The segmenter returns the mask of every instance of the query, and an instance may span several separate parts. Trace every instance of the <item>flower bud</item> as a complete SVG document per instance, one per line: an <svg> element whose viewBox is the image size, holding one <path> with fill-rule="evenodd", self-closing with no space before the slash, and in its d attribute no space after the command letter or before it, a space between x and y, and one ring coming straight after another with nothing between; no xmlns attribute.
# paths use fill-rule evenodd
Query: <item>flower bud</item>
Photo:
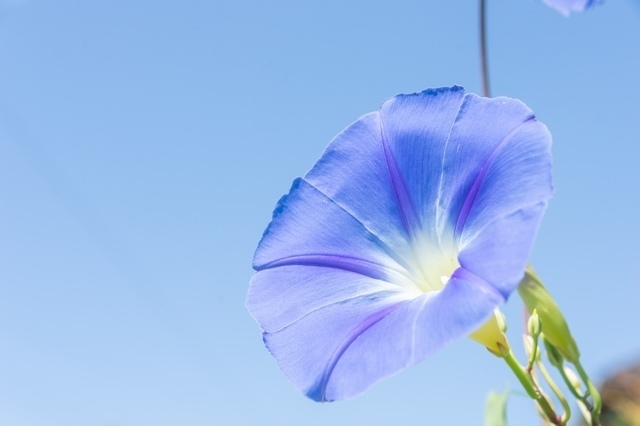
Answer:
<svg viewBox="0 0 640 426"><path fill-rule="evenodd" d="M579 392L581 391L581 387L582 383L577 374L569 367L568 366L564 366L563 370L569 382L574 389Z"/></svg>
<svg viewBox="0 0 640 426"><path fill-rule="evenodd" d="M518 291L529 312L537 312L540 321L544 326L544 332L545 340L552 344L560 353L564 358L573 363L578 362L580 355L577 345L572 337L567 324L558 306L535 273L529 264L526 270L525 276L518 286Z"/></svg>
<svg viewBox="0 0 640 426"><path fill-rule="evenodd" d="M537 338L539 336L542 329L542 325L538 314L536 309L534 309L531 315L528 320L527 326L528 332L533 338Z"/></svg>
<svg viewBox="0 0 640 426"><path fill-rule="evenodd" d="M539 360L540 356L540 348L536 347L534 339L531 335L524 334L523 337L523 341L526 355L529 361L531 362ZM534 346L536 350L535 357L533 354Z"/></svg>

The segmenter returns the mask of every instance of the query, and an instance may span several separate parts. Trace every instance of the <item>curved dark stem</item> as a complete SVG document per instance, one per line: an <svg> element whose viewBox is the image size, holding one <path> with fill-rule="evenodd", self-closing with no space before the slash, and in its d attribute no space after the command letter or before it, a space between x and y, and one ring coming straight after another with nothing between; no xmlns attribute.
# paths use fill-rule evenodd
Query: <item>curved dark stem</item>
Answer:
<svg viewBox="0 0 640 426"><path fill-rule="evenodd" d="M489 77L488 72L487 48L486 37L486 0L480 0L480 38L481 62L482 74L483 92L483 96L490 97Z"/></svg>

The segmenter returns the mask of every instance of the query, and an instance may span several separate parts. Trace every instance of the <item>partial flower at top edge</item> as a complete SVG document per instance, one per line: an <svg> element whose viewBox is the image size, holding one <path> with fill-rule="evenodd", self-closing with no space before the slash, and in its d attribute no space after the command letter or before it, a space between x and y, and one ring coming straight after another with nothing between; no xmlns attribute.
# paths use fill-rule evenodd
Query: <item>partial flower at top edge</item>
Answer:
<svg viewBox="0 0 640 426"><path fill-rule="evenodd" d="M556 10L565 16L569 16L573 12L582 12L598 4L604 3L604 0L543 0L543 2L552 8Z"/></svg>

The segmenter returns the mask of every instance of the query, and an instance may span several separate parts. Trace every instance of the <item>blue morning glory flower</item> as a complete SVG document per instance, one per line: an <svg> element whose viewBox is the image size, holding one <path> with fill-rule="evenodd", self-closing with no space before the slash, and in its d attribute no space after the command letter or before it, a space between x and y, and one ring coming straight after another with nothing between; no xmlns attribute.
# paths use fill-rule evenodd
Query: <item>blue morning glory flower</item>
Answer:
<svg viewBox="0 0 640 426"><path fill-rule="evenodd" d="M540 221L552 192L550 134L522 102L507 98L482 98L465 92L460 86L392 97L376 112L364 115L338 135L305 177L295 180L289 193L280 200L254 256L254 270L247 298L247 307L262 329L265 344L293 385L315 401L332 401L356 396L378 381L422 360L451 341L472 333L488 321L521 280Z"/></svg>
<svg viewBox="0 0 640 426"><path fill-rule="evenodd" d="M604 0L543 0L544 3L553 8L567 17L571 12L580 12L590 8L597 4L600 4L604 2Z"/></svg>

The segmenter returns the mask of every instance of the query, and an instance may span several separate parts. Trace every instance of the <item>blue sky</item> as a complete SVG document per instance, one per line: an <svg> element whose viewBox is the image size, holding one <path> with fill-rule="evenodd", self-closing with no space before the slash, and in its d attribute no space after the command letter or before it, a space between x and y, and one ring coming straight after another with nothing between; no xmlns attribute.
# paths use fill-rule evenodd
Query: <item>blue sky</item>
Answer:
<svg viewBox="0 0 640 426"><path fill-rule="evenodd" d="M262 345L259 329L244 307L253 251L276 203L294 178L305 173L335 134L394 94L456 84L480 92L476 2L407 1L397 2L320 0L282 1L58 1L0 1L0 365L0 424L20 426L237 425L480 424L486 392L519 387L503 363L469 340L458 341L425 362L379 384L353 401L318 405L295 393ZM640 298L640 119L640 3L636 0L617 0L567 19L535 0L496 0L488 2L489 54L493 94L519 98L529 105L554 135L554 172L556 191L538 237L532 261L565 312L581 348L585 366L599 379L640 357L635 316ZM519 346L521 302L514 296L506 306L511 341ZM535 424L535 414L527 400L515 398L508 414L519 424Z"/></svg>

